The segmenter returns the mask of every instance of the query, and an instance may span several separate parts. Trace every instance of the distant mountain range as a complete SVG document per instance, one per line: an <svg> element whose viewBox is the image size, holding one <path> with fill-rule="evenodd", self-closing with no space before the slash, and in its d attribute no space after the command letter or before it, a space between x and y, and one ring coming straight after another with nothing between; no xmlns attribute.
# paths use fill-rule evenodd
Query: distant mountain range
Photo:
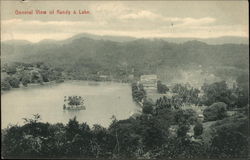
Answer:
<svg viewBox="0 0 250 160"><path fill-rule="evenodd" d="M211 38L203 38L205 39L199 38L163 38L165 41L177 43L183 43L194 40L200 41L205 43L213 45L224 44L249 44L249 42L248 38L240 37L235 37L227 36L223 36L225 37Z"/></svg>
<svg viewBox="0 0 250 160"><path fill-rule="evenodd" d="M45 39L37 43L46 43L44 44L51 43L59 43L63 44L71 42L76 39L83 38L89 38L95 40L106 40L116 42L125 42L132 41L140 39L150 39L148 40L160 39L168 42L175 43L184 43L190 41L194 41L194 40L203 42L209 44L213 45L224 44L249 44L249 39L245 37L230 36L226 36L215 38L171 38L166 37L158 38L138 38L126 36L113 36L105 35L103 36L85 33L81 33L64 40L60 40L60 41L49 39ZM21 45L31 43L31 42L23 40L11 40L7 41L3 41L3 43L17 45Z"/></svg>

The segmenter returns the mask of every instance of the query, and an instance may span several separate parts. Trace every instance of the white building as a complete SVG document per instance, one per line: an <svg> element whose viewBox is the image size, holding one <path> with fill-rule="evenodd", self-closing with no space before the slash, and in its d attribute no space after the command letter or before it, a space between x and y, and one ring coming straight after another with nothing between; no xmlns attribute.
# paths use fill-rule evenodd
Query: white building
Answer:
<svg viewBox="0 0 250 160"><path fill-rule="evenodd" d="M158 78L157 80L157 75L153 75L154 74L150 75L142 75L140 78L140 83L143 85L144 89L148 92L152 92L150 91L154 92L157 91L157 82Z"/></svg>

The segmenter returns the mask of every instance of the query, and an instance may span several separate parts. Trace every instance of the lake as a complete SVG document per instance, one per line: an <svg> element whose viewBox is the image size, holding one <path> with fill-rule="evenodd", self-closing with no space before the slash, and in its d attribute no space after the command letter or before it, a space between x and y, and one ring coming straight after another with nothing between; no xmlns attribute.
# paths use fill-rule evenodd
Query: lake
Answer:
<svg viewBox="0 0 250 160"><path fill-rule="evenodd" d="M132 115L134 113L136 113L141 109L133 102L130 84L126 84L110 82L99 82L77 81L68 81L58 84L49 84L32 86L25 88L14 89L1 95L1 104L2 128L6 128L8 124L15 124L22 125L24 121L22 118L32 118L32 115L39 113L41 116L41 121L44 122L54 123L61 122L66 124L70 118L76 117L79 122L86 122L91 126L94 124L99 124L104 127L108 127L112 120L111 119L112 115L115 115L118 120L125 119ZM73 111L63 110L64 96L74 96L72 95L82 96L87 110Z"/></svg>

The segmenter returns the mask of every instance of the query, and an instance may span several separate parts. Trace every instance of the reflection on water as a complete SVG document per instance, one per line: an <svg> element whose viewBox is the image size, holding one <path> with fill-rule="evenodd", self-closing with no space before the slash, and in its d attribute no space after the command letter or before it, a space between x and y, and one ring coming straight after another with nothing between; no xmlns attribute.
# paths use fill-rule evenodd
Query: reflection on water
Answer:
<svg viewBox="0 0 250 160"><path fill-rule="evenodd" d="M110 123L112 115L115 115L117 119L126 119L133 113L137 112L139 108L133 103L131 95L131 89L129 84L125 84L106 82L98 82L98 86L87 81L69 81L61 84L45 85L13 90L3 94L1 97L1 104L2 128L5 128L9 123L14 124L23 124L22 118L31 118L33 114L40 114L43 122L47 122L54 123L61 122L66 124L70 118L77 117L78 122L86 122L90 125L99 124L107 128ZM71 96L73 95L82 96L87 110L73 111L63 110L64 96Z"/></svg>

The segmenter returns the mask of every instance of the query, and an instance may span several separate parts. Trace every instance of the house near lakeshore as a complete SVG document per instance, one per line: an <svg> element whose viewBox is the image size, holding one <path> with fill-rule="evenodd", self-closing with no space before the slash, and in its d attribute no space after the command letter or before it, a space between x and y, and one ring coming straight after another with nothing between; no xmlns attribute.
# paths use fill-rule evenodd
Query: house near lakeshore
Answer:
<svg viewBox="0 0 250 160"><path fill-rule="evenodd" d="M109 77L108 75L99 75L99 79L103 81L107 81Z"/></svg>
<svg viewBox="0 0 250 160"><path fill-rule="evenodd" d="M141 75L140 80L140 82L143 86L146 92L150 93L153 92L157 92L157 82L158 80L157 75L153 74L149 75Z"/></svg>

